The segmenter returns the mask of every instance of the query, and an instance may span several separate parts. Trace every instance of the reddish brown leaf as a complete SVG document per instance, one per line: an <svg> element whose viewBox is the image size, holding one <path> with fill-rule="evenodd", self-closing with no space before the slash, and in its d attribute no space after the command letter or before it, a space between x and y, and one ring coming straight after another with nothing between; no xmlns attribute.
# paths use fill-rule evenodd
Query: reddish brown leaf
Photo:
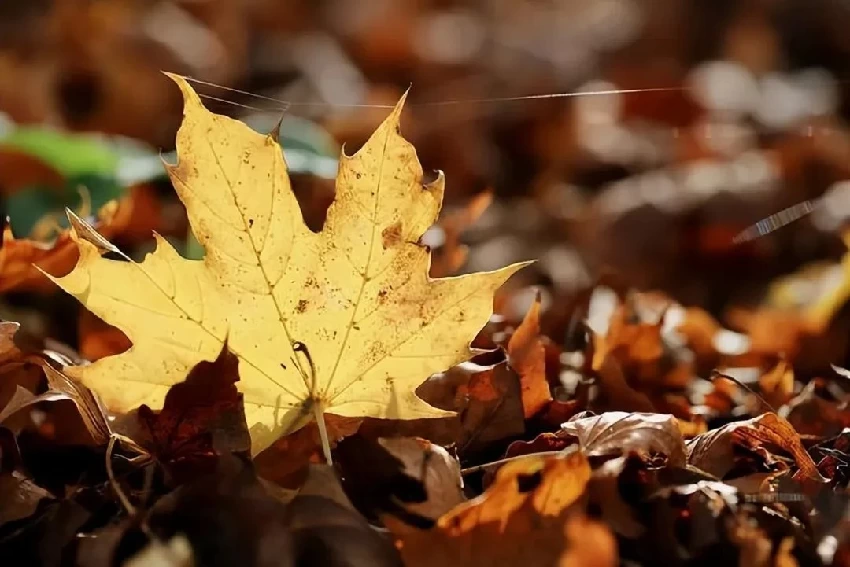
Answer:
<svg viewBox="0 0 850 567"><path fill-rule="evenodd" d="M238 391L235 384L238 380L238 359L228 350L226 343L215 362L201 362L192 369L184 381L171 387L165 398L162 410L155 412L144 404L138 409L138 418L144 435L147 439L140 440L141 444L168 468L176 482L181 482L191 475L212 470L219 454L244 452L250 450L250 440L245 422L242 394Z"/></svg>

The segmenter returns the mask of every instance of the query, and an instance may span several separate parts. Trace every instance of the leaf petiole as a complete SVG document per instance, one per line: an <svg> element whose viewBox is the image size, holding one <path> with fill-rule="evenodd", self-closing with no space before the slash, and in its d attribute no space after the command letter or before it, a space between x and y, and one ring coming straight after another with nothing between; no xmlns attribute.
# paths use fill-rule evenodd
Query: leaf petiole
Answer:
<svg viewBox="0 0 850 567"><path fill-rule="evenodd" d="M313 407L314 414L318 427L323 451L326 461L329 466L333 465L329 440L323 413L324 409L323 405L318 399L312 399L311 403Z"/></svg>

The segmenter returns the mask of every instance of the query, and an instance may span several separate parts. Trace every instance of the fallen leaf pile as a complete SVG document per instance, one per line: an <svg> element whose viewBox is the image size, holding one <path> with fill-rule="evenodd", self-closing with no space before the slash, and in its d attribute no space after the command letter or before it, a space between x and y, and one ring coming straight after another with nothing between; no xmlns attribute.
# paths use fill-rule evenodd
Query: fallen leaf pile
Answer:
<svg viewBox="0 0 850 567"><path fill-rule="evenodd" d="M577 566L735 564L759 567L850 566L850 528L844 514L850 478L850 393L843 359L809 346L841 327L847 287L846 259L839 283L810 304L786 309L750 306L721 321L709 311L605 276L567 297L534 282L533 265L527 262L456 275L471 257L460 234L485 217L493 195L483 191L454 213L440 217L445 180L441 173L427 183L415 149L401 134L404 97L355 153L341 155L333 200L319 229L311 229L292 184L278 139L210 111L183 77L170 75L184 96L184 118L177 135L177 162L165 166L203 255L185 259L165 234L143 256L120 247L122 200L101 211L94 223L72 210L52 252L39 257L18 240L5 240L3 251L35 277L68 293L44 293L15 281L7 288L45 298L41 310L75 315L75 349L13 321L0 322L0 564L61 566L318 565L363 566L529 565Z"/></svg>

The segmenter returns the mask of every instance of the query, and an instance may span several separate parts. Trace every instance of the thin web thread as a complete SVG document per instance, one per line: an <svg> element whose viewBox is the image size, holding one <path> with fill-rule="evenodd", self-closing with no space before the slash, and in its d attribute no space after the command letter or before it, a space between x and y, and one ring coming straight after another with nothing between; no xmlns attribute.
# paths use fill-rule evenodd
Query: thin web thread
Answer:
<svg viewBox="0 0 850 567"><path fill-rule="evenodd" d="M634 94L650 92L672 92L688 90L688 87L656 87L640 89L618 89L548 93L518 96L469 99L459 99L413 103L408 106L429 107L470 104L481 104L595 96ZM817 201L805 200L762 219L737 234L732 240L737 244L748 242L769 234L810 214L817 205ZM383 104L340 104L329 102L296 102L284 100L222 85L187 76L180 76L188 81L280 105L275 110L285 111L292 107L316 107L392 109L395 105ZM269 110L210 95L198 93L203 98L259 112L268 112Z"/></svg>
<svg viewBox="0 0 850 567"><path fill-rule="evenodd" d="M419 107L493 103L580 97L585 96L599 96L642 93L647 92L673 92L687 90L687 87L657 87L642 89L618 89L587 91L548 93L519 96L470 99L460 99L413 103L409 105ZM296 102L279 99L202 80L187 76L179 75L189 82L200 84L270 102L280 105L282 110L292 107L323 107L393 109L395 105L383 104L340 104L329 102ZM269 109L262 109L216 97L198 93L201 97L257 111L266 111Z"/></svg>

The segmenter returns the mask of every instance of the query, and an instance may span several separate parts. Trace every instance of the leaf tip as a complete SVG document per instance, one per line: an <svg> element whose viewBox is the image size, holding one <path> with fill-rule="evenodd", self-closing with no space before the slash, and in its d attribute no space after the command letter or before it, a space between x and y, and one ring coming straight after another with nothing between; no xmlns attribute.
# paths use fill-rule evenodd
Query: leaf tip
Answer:
<svg viewBox="0 0 850 567"><path fill-rule="evenodd" d="M195 90L190 85L185 76L165 71L163 73L169 78L177 84L183 96L184 102L184 113L193 107L203 107L199 97Z"/></svg>
<svg viewBox="0 0 850 567"><path fill-rule="evenodd" d="M396 128L399 126L401 114L406 103L406 100L410 91L411 87L409 86L404 92L401 96L390 114L385 122L393 124Z"/></svg>

